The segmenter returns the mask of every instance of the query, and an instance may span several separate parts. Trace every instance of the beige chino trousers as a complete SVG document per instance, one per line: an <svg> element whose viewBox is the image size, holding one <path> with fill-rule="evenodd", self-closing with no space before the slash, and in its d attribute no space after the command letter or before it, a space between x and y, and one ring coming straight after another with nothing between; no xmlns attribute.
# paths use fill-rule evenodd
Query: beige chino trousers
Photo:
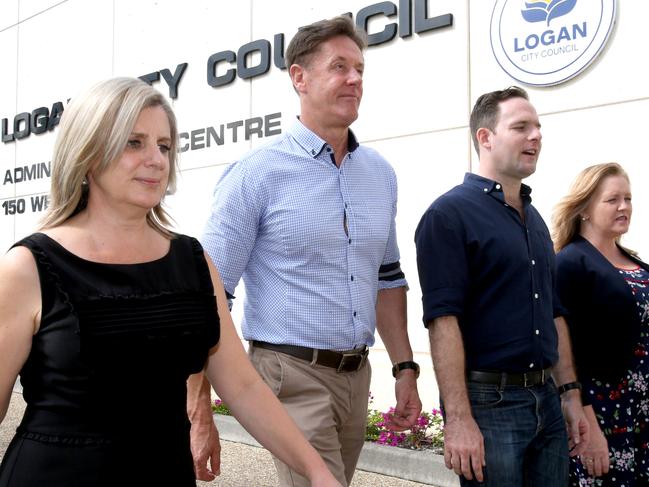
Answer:
<svg viewBox="0 0 649 487"><path fill-rule="evenodd" d="M334 368L317 365L289 355L251 346L249 352L252 363L314 448L318 451L333 474L343 486L348 486L351 482L364 441L365 435L371 368L367 359L359 371L338 373ZM274 458L281 487L309 487L309 481L278 460Z"/></svg>

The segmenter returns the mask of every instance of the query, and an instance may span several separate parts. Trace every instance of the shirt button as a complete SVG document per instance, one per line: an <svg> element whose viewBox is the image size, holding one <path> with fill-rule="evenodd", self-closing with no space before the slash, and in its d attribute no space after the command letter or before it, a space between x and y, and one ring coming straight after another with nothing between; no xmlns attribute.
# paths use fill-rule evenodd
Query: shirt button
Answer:
<svg viewBox="0 0 649 487"><path fill-rule="evenodd" d="M348 241L349 245L350 243L351 245L352 241L351 237Z"/></svg>
<svg viewBox="0 0 649 487"><path fill-rule="evenodd" d="M506 207L508 207L510 206L506 203L504 203L505 208Z"/></svg>
<svg viewBox="0 0 649 487"><path fill-rule="evenodd" d="M538 293L535 293L534 296L535 299L538 299L539 297Z"/></svg>
<svg viewBox="0 0 649 487"><path fill-rule="evenodd" d="M535 330L535 334L538 335L540 334L540 332L537 328L537 330Z"/></svg>
<svg viewBox="0 0 649 487"><path fill-rule="evenodd" d="M352 274L351 279L352 282L354 280L354 276Z"/></svg>
<svg viewBox="0 0 649 487"><path fill-rule="evenodd" d="M488 192L489 191L488 188L483 188L484 193L485 192Z"/></svg>
<svg viewBox="0 0 649 487"><path fill-rule="evenodd" d="M499 184L498 184L495 186L497 190L500 190L501 189L501 185Z"/></svg>
<svg viewBox="0 0 649 487"><path fill-rule="evenodd" d="M534 363L530 363L529 368L533 368L534 367Z"/></svg>
<svg viewBox="0 0 649 487"><path fill-rule="evenodd" d="M311 152L312 155L315 155L316 153L315 149L312 149Z"/></svg>
<svg viewBox="0 0 649 487"><path fill-rule="evenodd" d="M354 318L355 317L357 316L357 312L355 310L353 313Z"/></svg>
<svg viewBox="0 0 649 487"><path fill-rule="evenodd" d="M535 265L535 261L534 258L531 262L532 265Z"/></svg>

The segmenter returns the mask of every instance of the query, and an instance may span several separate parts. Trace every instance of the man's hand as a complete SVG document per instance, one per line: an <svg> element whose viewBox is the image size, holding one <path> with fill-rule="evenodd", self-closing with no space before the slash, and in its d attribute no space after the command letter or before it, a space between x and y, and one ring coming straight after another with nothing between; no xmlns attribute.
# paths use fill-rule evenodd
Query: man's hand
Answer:
<svg viewBox="0 0 649 487"><path fill-rule="evenodd" d="M190 438L191 449L194 465L195 475L198 480L210 481L220 474L220 453L221 449L218 432L214 423L210 396L211 386L202 372L189 376L187 383L187 413L191 423Z"/></svg>
<svg viewBox="0 0 649 487"><path fill-rule="evenodd" d="M444 456L446 467L453 470L458 475L463 475L466 479L471 480L474 478L479 482L483 482L484 478L483 471L483 467L486 465L485 460L484 440L478 426L473 417L469 417L462 419L451 419L445 423L444 434Z"/></svg>
<svg viewBox="0 0 649 487"><path fill-rule="evenodd" d="M590 428L590 441L580 457L581 462L584 466L590 475L596 477L604 475L609 471L610 462L608 446L608 442L599 425L592 406L588 405L583 407L584 413Z"/></svg>
<svg viewBox="0 0 649 487"><path fill-rule="evenodd" d="M588 445L590 439L589 432L590 427L584 413L580 398L580 392L577 390L570 390L561 395L561 405L567 428L569 442L570 456L583 455Z"/></svg>
<svg viewBox="0 0 649 487"><path fill-rule="evenodd" d="M587 446L589 439L589 425L582 406L580 391L575 389L565 391L561 395L561 407L566 423L569 442L570 456L581 455ZM556 384L567 384L576 381L575 368L573 363L572 350L567 323L563 317L557 317L554 322L557 330L559 359L553 367L552 374Z"/></svg>
<svg viewBox="0 0 649 487"><path fill-rule="evenodd" d="M192 423L190 436L191 440L191 450L193 458L196 479L204 481L212 481L216 476L220 475L220 455L221 449L219 437L215 424L212 421L207 423Z"/></svg>
<svg viewBox="0 0 649 487"><path fill-rule="evenodd" d="M415 425L421 411L422 405L418 393L415 372L410 369L406 369L399 372L395 385L396 408L393 415L388 424L388 428L395 431L402 431L410 428Z"/></svg>
<svg viewBox="0 0 649 487"><path fill-rule="evenodd" d="M484 438L472 414L467 390L465 370L465 354L462 336L456 316L441 316L428 324L432 358L442 399L445 407L444 452L446 467L469 480L476 479L479 483L484 481L483 468L486 464L485 455Z"/></svg>

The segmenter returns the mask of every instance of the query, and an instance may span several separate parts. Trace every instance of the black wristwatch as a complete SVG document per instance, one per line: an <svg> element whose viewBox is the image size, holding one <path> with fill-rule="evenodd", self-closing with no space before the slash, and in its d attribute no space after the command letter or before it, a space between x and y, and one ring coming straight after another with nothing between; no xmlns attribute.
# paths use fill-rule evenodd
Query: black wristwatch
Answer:
<svg viewBox="0 0 649 487"><path fill-rule="evenodd" d="M401 370L410 369L415 370L415 377L418 378L420 374L420 367L416 362L412 361L404 361L393 365L392 370L392 374L395 379L397 375Z"/></svg>
<svg viewBox="0 0 649 487"><path fill-rule="evenodd" d="M557 392L561 395L566 392L574 389L581 390L582 388L581 384L579 382L575 381L573 382L567 383L557 387Z"/></svg>

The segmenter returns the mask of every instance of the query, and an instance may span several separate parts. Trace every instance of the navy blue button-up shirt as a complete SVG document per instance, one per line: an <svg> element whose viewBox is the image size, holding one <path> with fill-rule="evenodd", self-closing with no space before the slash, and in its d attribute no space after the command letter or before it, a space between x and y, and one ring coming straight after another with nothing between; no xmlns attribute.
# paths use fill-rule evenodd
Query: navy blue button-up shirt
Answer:
<svg viewBox="0 0 649 487"><path fill-rule="evenodd" d="M517 210L507 204L500 183L472 174L466 174L464 182L436 200L423 215L415 234L419 275L421 285L425 325L441 316L456 316L463 336L468 370L523 372L552 366L558 359L558 340L553 317L563 314L554 293L555 261L551 239L547 228L538 211L531 205L530 188L522 184L521 193L524 205L524 220Z"/></svg>

